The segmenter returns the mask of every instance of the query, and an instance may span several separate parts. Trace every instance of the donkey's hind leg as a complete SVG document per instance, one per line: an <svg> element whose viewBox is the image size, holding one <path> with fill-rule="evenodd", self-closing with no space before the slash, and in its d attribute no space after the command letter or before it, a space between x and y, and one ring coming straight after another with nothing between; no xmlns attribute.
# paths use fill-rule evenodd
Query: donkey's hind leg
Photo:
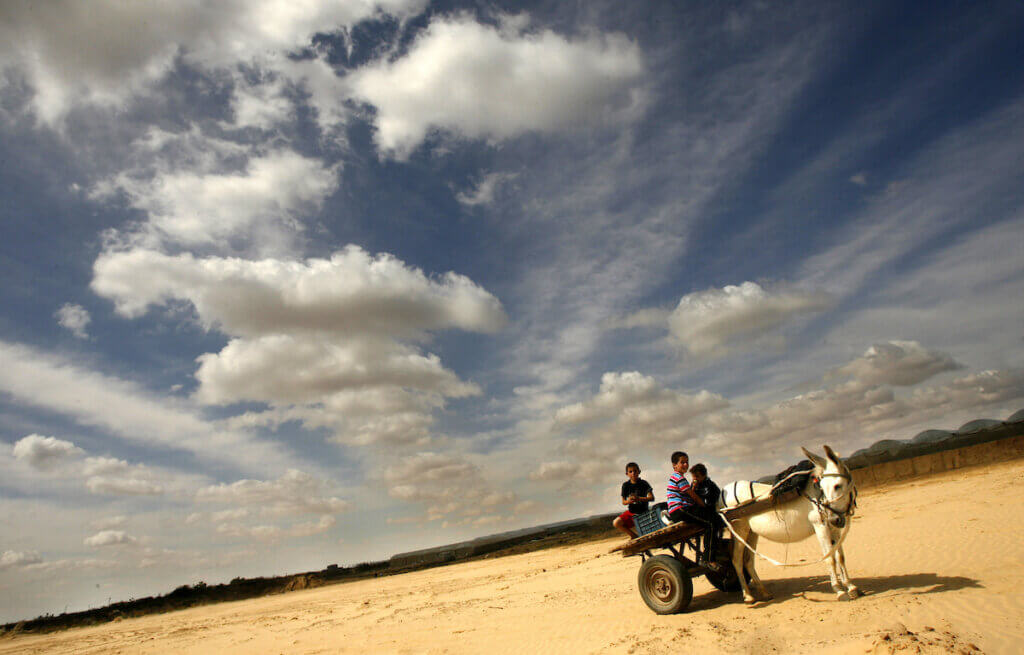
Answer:
<svg viewBox="0 0 1024 655"><path fill-rule="evenodd" d="M748 526L745 522L737 521L733 524L733 528L736 532L737 539L732 539L732 565L735 571L742 589L744 602L748 604L754 603L757 599L752 593L748 585L744 570L747 565L747 549L740 540L746 540L752 536Z"/></svg>
<svg viewBox="0 0 1024 655"><path fill-rule="evenodd" d="M757 573L756 568L756 557L752 551L746 549L745 554L745 566L751 578L751 583L756 591L760 600L773 600L773 595L768 590ZM759 535L755 533L751 532L749 536L748 541L752 549L756 550Z"/></svg>

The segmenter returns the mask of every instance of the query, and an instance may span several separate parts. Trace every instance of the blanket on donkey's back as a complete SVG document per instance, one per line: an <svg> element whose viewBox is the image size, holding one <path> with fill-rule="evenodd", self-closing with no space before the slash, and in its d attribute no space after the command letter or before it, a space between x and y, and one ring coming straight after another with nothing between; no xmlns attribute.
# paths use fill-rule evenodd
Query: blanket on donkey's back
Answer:
<svg viewBox="0 0 1024 655"><path fill-rule="evenodd" d="M777 498L785 493L790 491L803 489L806 485L814 469L814 464L808 460L803 460L786 469L775 476L775 483L771 491L772 498Z"/></svg>

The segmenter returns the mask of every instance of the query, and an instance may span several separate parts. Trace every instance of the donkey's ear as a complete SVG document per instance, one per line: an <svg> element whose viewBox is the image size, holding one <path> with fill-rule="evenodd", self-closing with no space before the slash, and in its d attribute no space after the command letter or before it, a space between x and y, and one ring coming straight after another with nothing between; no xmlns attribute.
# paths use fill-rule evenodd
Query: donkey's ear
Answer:
<svg viewBox="0 0 1024 655"><path fill-rule="evenodd" d="M824 458L809 451L805 447L800 447L805 456L814 464L819 467L823 469L827 466L827 462Z"/></svg>
<svg viewBox="0 0 1024 655"><path fill-rule="evenodd" d="M828 458L838 465L842 464L842 460L840 456L828 445L824 445L823 448Z"/></svg>

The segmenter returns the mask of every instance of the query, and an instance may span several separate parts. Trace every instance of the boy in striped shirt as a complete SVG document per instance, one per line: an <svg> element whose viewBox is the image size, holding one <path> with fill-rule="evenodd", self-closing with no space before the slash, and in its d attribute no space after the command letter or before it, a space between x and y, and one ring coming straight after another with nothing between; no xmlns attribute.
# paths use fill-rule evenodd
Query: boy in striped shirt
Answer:
<svg viewBox="0 0 1024 655"><path fill-rule="evenodd" d="M702 515L705 504L684 476L689 467L688 455L681 451L675 451L671 457L672 465L674 473L669 478L666 495L668 503L668 518L674 522L684 522L702 527L706 530L706 534L711 534L714 529L713 525ZM708 561L710 553L705 550L703 564L717 570L717 563Z"/></svg>

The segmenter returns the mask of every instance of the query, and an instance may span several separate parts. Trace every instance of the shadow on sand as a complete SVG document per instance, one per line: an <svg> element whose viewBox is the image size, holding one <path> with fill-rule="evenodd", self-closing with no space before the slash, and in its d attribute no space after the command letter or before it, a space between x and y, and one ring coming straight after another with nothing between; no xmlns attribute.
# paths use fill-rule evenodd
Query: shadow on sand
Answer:
<svg viewBox="0 0 1024 655"><path fill-rule="evenodd" d="M891 592L895 595L917 595L948 592L972 588L983 588L978 580L960 576L944 576L933 573L917 573L880 577L855 577L853 581L861 591L863 597ZM829 603L836 602L832 596L830 579L826 574L766 581L766 586L774 596L774 600L758 602L755 606L760 607L787 602L796 598L802 598L809 601ZM726 593L714 590L693 598L689 611L713 609L724 605L742 602L741 593ZM805 595L809 592L819 592L827 596L823 598L810 598Z"/></svg>

